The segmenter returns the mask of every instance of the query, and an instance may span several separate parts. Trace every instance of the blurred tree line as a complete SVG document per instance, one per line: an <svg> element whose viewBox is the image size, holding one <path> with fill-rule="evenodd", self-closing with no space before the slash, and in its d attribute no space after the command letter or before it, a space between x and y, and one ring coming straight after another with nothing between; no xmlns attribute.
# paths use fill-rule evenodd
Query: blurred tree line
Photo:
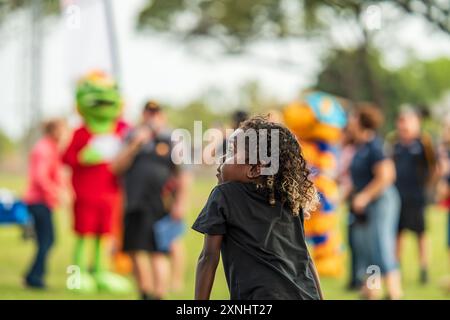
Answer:
<svg viewBox="0 0 450 320"><path fill-rule="evenodd" d="M332 52L326 60L324 68L318 77L316 88L354 101L377 101L383 105L388 121L388 127L392 126L393 119L400 106L407 104L412 105L422 111L430 111L431 106L439 100L450 88L450 58L440 58L429 61L423 61L413 58L400 68L392 70L385 67L382 63L380 53L372 49L367 57L362 58L357 50L349 51L337 50ZM368 59L367 62L371 70L370 80L365 69L361 67L361 59ZM378 98L373 97L374 90L369 87L369 82L376 82Z"/></svg>
<svg viewBox="0 0 450 320"><path fill-rule="evenodd" d="M394 119L400 107L404 105L411 105L426 113L445 93L450 91L450 58L440 58L428 61L423 61L413 58L400 68L390 69L384 66L379 52L372 50L369 56L370 67L373 71L372 75L379 84L379 93L385 102L384 110L387 120L386 130L392 129ZM278 100L267 95L267 91L262 88L257 81L250 81L242 86L237 94L236 101L228 101L212 88L208 88L207 92L219 95L217 100L210 100L206 93L185 106L169 107L169 121L174 126L192 130L193 121L202 118L204 127L209 127L228 122L234 109L242 109L250 113L265 113L273 109L280 109L282 106ZM360 67L357 51L335 50L325 59L323 69L319 74L315 89L327 92L351 101L362 102L373 102L372 91L367 88L367 74ZM222 100L223 108L217 108L218 100ZM179 117L181 111L183 116Z"/></svg>
<svg viewBox="0 0 450 320"><path fill-rule="evenodd" d="M410 103L422 106L431 106L450 87L449 74L449 60L444 58L426 62L416 59L412 59L399 69L391 70L383 65L381 55L373 43L373 37L377 30L370 27L367 22L376 23L377 11L368 10L386 5L396 8L406 15L420 16L430 24L430 32L441 32L450 36L450 0L398 0L394 1L380 0L182 0L148 0L137 17L137 30L167 33L186 44L191 40L207 38L220 42L226 54L238 54L244 52L249 45L260 40L296 39L319 40L326 44L327 52L322 64L322 70L318 75L316 88L356 101L369 101L381 106L391 121L398 107L405 103ZM237 107L242 104L248 111L265 110L276 104L263 95L263 91L254 83L249 83L242 88L238 102L234 101L222 103L223 109L212 107L219 99L211 99L207 96L202 96L185 106L183 117L179 117L180 108L173 108L170 117L174 125L184 127L200 116L209 124L227 119L230 105ZM39 1L44 15L60 12L60 0L0 0L0 23L11 11L28 6ZM331 37L332 29L339 23L352 23L352 27L356 30L357 45L343 50Z"/></svg>
<svg viewBox="0 0 450 320"><path fill-rule="evenodd" d="M252 40L262 38L270 38L310 36L321 29L328 28L329 24L320 17L325 11L332 11L344 18L360 16L369 5L385 3L389 2L408 13L422 16L428 21L444 32L450 33L450 5L448 1L436 0L398 0L394 1L382 0L213 0L148 0L147 6L142 10L138 20L139 26L144 28L148 26L159 31L167 31L178 34L183 37L200 36L211 36L222 41L229 46L238 46Z"/></svg>
<svg viewBox="0 0 450 320"><path fill-rule="evenodd" d="M243 52L249 44L261 40L288 39L320 39L328 45L328 53L323 63L323 71L318 75L317 88L355 101L370 101L383 108L391 123L397 108L405 103L409 103L426 107L439 99L446 90L450 89L448 78L450 64L449 60L444 58L426 62L413 59L397 70L390 70L382 64L381 55L373 45L373 34L377 30L372 30L367 22L376 23L373 19L381 12L373 12L374 6L388 3L408 14L422 16L434 29L450 36L450 1L430 0L367 1L349 0L322 1L312 0L150 0L139 15L138 26L141 30L151 30L167 33L184 41L194 40L200 38L210 38L220 42L227 53L237 54ZM330 34L335 25L344 22L351 22L357 31L358 43L356 47L344 50L333 43ZM367 14L376 15L371 17Z"/></svg>
<svg viewBox="0 0 450 320"><path fill-rule="evenodd" d="M33 3L39 3L43 15L55 14L60 12L60 0L0 0L0 22L5 19L6 16L15 10L22 8L30 7Z"/></svg>
<svg viewBox="0 0 450 320"><path fill-rule="evenodd" d="M170 105L166 107L169 124L173 127L186 129L193 132L193 122L201 119L203 128L209 128L213 127L220 128L227 128L232 126L232 115L236 110L248 112L250 114L263 114L280 107L280 103L276 98L269 96L257 81L249 81L241 86L233 99L224 93L220 88L212 87L206 89L205 92L191 102L185 105Z"/></svg>
<svg viewBox="0 0 450 320"><path fill-rule="evenodd" d="M5 134L1 131L0 132L0 159L3 159L5 155L9 154L10 153L14 150L15 145L13 141Z"/></svg>

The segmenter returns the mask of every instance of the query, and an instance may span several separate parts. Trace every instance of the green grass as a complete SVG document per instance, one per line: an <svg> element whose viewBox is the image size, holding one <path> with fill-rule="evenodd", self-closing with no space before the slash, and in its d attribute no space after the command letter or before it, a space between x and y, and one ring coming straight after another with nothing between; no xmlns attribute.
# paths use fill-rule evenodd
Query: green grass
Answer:
<svg viewBox="0 0 450 320"><path fill-rule="evenodd" d="M20 229L16 226L0 226L0 299L137 299L137 294L118 295L104 294L81 295L68 291L65 286L67 276L66 269L71 262L74 237L71 231L71 215L68 209L62 209L54 214L57 231L57 241L51 254L47 282L49 287L48 291L39 291L27 290L22 287L22 276L33 254L33 242L22 240ZM405 299L449 299L450 296L445 294L439 287L439 280L449 272L449 259L447 249L445 245L446 219L446 214L436 209L429 209L427 216L430 256L430 283L424 286L420 285L417 280L418 276L417 251L414 236L408 235L402 260L403 283L405 292ZM193 293L195 264L202 245L202 236L193 231L189 230L185 237L187 256L186 288L182 293L169 295L169 299L193 299ZM213 179L197 177L192 189L191 202L187 218L188 225L192 223L204 203L214 183ZM327 299L357 299L359 294L345 290L346 278L339 279L322 279L322 285ZM15 191L19 194L24 190L25 182L23 177L6 174L0 174L0 188L8 188ZM217 272L212 295L212 299L228 299L228 291L221 266ZM342 213L342 225L343 231L345 218Z"/></svg>

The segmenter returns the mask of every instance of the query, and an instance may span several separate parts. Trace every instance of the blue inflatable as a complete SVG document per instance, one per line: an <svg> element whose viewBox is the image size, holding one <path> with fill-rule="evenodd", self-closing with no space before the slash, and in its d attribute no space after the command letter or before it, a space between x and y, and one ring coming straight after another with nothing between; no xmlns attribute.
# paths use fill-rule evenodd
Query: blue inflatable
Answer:
<svg viewBox="0 0 450 320"><path fill-rule="evenodd" d="M30 223L31 218L27 209L27 207L22 201L17 201L6 203L0 201L0 224L6 225L7 224L14 224L25 225Z"/></svg>

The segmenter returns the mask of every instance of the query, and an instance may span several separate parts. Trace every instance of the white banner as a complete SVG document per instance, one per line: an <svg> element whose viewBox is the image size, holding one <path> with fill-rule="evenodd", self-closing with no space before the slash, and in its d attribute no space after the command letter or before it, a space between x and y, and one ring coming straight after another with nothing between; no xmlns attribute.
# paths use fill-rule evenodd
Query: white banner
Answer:
<svg viewBox="0 0 450 320"><path fill-rule="evenodd" d="M61 0L65 26L64 37L64 47L67 65L67 75L73 84L81 76L93 69L99 69L112 74L113 72L113 61L110 48L110 38L108 34L108 26L104 0Z"/></svg>

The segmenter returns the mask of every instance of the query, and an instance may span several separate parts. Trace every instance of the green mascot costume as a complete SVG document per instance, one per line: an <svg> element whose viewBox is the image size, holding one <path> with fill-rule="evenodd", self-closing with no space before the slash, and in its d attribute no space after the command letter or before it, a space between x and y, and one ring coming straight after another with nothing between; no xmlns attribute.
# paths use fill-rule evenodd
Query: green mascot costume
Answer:
<svg viewBox="0 0 450 320"><path fill-rule="evenodd" d="M122 102L119 90L114 80L103 73L97 71L91 73L79 80L76 91L76 98L77 108L84 121L81 127L74 131L71 142L63 156L63 161L72 169L72 184L75 196L73 209L74 215L74 230L77 236L75 251L75 265L79 266L80 274L79 288L74 288L82 292L92 292L97 290L111 292L123 292L131 290L129 282L120 276L108 271L105 258L108 254L108 241L113 230L114 213L118 206L120 197L120 190L117 178L110 169L110 165L119 151L122 139L127 129L125 123L120 120ZM89 269L86 251L86 245L89 240L93 240L94 246L94 254L93 267Z"/></svg>

